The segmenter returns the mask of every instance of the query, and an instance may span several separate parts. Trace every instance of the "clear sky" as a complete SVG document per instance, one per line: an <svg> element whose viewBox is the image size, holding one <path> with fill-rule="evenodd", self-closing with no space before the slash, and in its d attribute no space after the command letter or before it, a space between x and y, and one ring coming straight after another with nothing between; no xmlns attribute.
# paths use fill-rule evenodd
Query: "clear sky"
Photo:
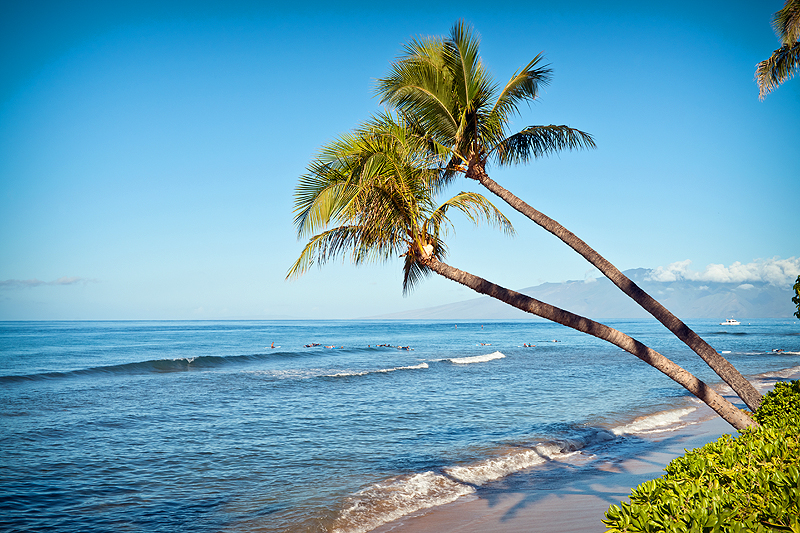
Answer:
<svg viewBox="0 0 800 533"><path fill-rule="evenodd" d="M761 102L753 76L756 64L779 46L769 22L782 0L683 2L502 2L307 3L303 4L223 1L3 2L0 34L0 320L75 319L358 318L474 298L475 294L445 279L427 279L408 298L401 295L400 259L366 268L334 263L290 283L283 278L302 248L292 225L293 187L320 146L381 110L373 88L410 37L447 34L454 21L464 18L482 35L482 59L501 83L541 51L554 71L553 81L514 124L566 124L594 134L598 149L563 154L516 168L490 168L490 175L530 204L561 222L623 270L640 267L699 274L740 264L759 272L779 261L797 266L800 249L798 233L800 77L786 83ZM456 218L458 233L449 239L449 263L513 289L597 275L584 259L497 200L519 232L513 239ZM481 189L461 179L450 192Z"/></svg>

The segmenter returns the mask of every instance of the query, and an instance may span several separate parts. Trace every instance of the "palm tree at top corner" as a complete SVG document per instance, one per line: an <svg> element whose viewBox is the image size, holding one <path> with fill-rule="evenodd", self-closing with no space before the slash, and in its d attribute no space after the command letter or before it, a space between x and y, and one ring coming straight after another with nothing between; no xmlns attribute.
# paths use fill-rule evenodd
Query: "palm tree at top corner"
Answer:
<svg viewBox="0 0 800 533"><path fill-rule="evenodd" d="M772 24L775 31L781 42L782 46L773 52L769 58L758 63L755 76L759 87L759 98L762 100L782 83L793 77L800 67L800 0L787 0L783 8L774 14Z"/></svg>

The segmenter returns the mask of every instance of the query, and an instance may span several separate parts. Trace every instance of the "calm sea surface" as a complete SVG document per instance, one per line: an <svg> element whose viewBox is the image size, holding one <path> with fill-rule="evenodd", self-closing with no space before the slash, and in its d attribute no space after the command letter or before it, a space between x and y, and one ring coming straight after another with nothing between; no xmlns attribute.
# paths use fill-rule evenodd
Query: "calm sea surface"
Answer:
<svg viewBox="0 0 800 533"><path fill-rule="evenodd" d="M1 322L0 332L0 530L11 531L102 532L118 531L155 532L364 532L409 513L464 497L504 477L546 462L549 457L625 453L640 433L677 426L698 405L668 378L614 346L554 324L536 321L482 322L346 321L149 322ZM717 321L692 321L688 324L746 375L763 386L800 375L800 320L745 321L739 326L720 326ZM720 383L703 362L654 320L606 322L666 355L711 384Z"/></svg>

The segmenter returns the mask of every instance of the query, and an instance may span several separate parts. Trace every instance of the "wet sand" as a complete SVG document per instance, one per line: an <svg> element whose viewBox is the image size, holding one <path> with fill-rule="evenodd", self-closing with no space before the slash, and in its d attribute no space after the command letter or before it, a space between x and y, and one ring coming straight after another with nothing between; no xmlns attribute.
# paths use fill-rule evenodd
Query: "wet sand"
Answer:
<svg viewBox="0 0 800 533"><path fill-rule="evenodd" d="M479 488L475 495L464 497L455 502L400 519L376 529L372 533L545 533L593 533L607 530L601 521L610 505L627 499L633 487L663 474L662 469L674 458L683 454L685 449L693 449L715 440L722 434L737 434L732 427L718 417L673 432L657 434L645 437L644 450L626 459L611 459L603 457L602 453L583 459L579 457L567 463L556 462L513 475L490 486ZM711 415L710 411L700 414Z"/></svg>

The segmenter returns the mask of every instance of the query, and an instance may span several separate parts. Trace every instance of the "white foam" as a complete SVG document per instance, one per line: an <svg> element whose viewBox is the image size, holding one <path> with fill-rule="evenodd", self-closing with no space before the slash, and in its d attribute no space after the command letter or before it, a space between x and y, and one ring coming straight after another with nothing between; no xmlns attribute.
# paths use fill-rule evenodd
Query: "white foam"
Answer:
<svg viewBox="0 0 800 533"><path fill-rule="evenodd" d="M369 371L362 371L360 372L341 372L334 374L327 374L322 377L342 377L361 376L366 375L370 373Z"/></svg>
<svg viewBox="0 0 800 533"><path fill-rule="evenodd" d="M366 371L341 372L334 374L325 375L325 377L337 377L360 376L367 375L373 373L387 373L402 370L407 370L426 369L430 367L424 362L417 365L398 367Z"/></svg>
<svg viewBox="0 0 800 533"><path fill-rule="evenodd" d="M318 377L323 370L324 369L289 369L285 370L244 370L240 373L261 376L266 376L277 379L308 379Z"/></svg>
<svg viewBox="0 0 800 533"><path fill-rule="evenodd" d="M507 357L504 354L498 351L488 354L477 356L458 358L452 358L448 359L450 362L458 364L467 364L488 362L489 361L503 358Z"/></svg>
<svg viewBox="0 0 800 533"><path fill-rule="evenodd" d="M479 485L502 478L510 474L556 459L562 459L575 454L578 445L569 441L561 443L550 443L537 445L530 449L521 450L498 457L488 459L469 465L452 467L445 469L446 473L457 480L474 485Z"/></svg>
<svg viewBox="0 0 800 533"><path fill-rule="evenodd" d="M420 510L450 503L463 496L475 492L474 488L449 479L445 476L429 471L422 473L397 477L376 484L361 491L348 499L346 506L336 519L332 528L332 533L366 533L384 524Z"/></svg>
<svg viewBox="0 0 800 533"><path fill-rule="evenodd" d="M800 366L796 366L778 371L763 373L761 376L765 378L774 378L785 379L794 378L800 375Z"/></svg>
<svg viewBox="0 0 800 533"><path fill-rule="evenodd" d="M387 369L382 369L375 372L383 372L383 373L396 371L399 370L405 370L426 369L430 367L424 362L417 365L398 367Z"/></svg>
<svg viewBox="0 0 800 533"><path fill-rule="evenodd" d="M673 431L686 426L680 419L697 410L696 407L666 411L639 418L628 424L611 429L615 435L632 434L645 434L666 431Z"/></svg>
<svg viewBox="0 0 800 533"><path fill-rule="evenodd" d="M778 381L793 379L796 379L800 374L800 366L790 368L761 374L758 381L754 381L753 384L760 392L765 393L773 389Z"/></svg>

